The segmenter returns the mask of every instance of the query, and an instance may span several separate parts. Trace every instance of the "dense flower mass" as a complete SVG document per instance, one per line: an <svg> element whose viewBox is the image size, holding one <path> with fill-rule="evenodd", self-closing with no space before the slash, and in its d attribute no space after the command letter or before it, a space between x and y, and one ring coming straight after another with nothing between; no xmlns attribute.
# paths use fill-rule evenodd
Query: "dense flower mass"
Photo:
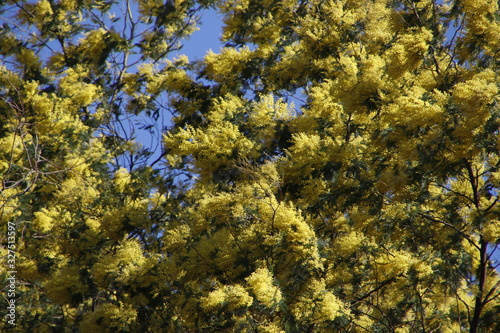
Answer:
<svg viewBox="0 0 500 333"><path fill-rule="evenodd" d="M3 259L0 275L9 285L2 297L16 308L0 307L1 327L14 332L396 332L500 332L500 126L499 89L500 9L496 0L310 0L306 1L232 0L42 1L3 1L0 6L0 249ZM195 31L199 13L210 7L223 17L222 47L193 62L178 53L183 40Z"/></svg>

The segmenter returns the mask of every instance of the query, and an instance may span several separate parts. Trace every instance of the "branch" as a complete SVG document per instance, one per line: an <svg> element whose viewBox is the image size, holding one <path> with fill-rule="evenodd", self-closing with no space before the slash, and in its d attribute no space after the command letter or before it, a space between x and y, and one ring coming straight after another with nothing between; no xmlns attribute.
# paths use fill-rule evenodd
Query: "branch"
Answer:
<svg viewBox="0 0 500 333"><path fill-rule="evenodd" d="M458 232L474 246L474 247L480 251L481 249L470 237L470 236L465 233L461 230L459 229L455 226L447 222L436 219L430 216L426 215L422 213L418 213L418 215L431 221L435 222L440 223L453 229Z"/></svg>
<svg viewBox="0 0 500 333"><path fill-rule="evenodd" d="M367 298L387 285L395 281L396 279L397 278L393 277L389 279L388 279L383 282L377 287L361 297L356 300L352 302L351 301L351 306L355 305L355 304L360 302Z"/></svg>
<svg viewBox="0 0 500 333"><path fill-rule="evenodd" d="M477 178L474 174L471 163L468 160L464 159L464 162L466 166L468 174L472 189L473 193L474 201L474 203L477 209L479 209L479 201Z"/></svg>
<svg viewBox="0 0 500 333"><path fill-rule="evenodd" d="M470 324L470 333L477 333L481 320L481 314L485 303L483 300L483 294L486 283L487 275L487 262L486 257L487 247L488 243L483 239L481 240L480 257L480 264L478 269L479 281L479 291L476 296L474 308L474 312L472 320Z"/></svg>

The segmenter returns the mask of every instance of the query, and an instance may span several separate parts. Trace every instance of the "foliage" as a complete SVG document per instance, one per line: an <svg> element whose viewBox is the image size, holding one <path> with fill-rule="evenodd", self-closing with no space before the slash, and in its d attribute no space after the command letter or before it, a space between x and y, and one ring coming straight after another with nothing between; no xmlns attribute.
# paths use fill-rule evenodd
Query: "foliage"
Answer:
<svg viewBox="0 0 500 333"><path fill-rule="evenodd" d="M224 17L223 47L218 53L210 52L199 62L189 62L184 56L172 61L164 60L193 29L197 10L211 3L182 1L124 3L73 1L6 2L6 13L17 13L1 30L2 80L1 124L2 228L10 221L17 222L17 250L19 331L325 332L497 332L500 328L500 282L497 264L500 229L498 84L500 39L500 13L497 2L484 0L436 1L351 0L303 1L231 0L215 4ZM154 137L164 145L160 158L150 161L154 148L141 148L134 139L134 121L146 119ZM161 116L173 112L172 126L163 128ZM122 16L113 18L112 11L124 7Z"/></svg>

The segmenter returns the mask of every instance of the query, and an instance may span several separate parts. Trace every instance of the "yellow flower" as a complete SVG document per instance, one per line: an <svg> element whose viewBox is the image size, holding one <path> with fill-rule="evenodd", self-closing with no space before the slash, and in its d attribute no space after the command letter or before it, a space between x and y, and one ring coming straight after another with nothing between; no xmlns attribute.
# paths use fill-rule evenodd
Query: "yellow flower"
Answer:
<svg viewBox="0 0 500 333"><path fill-rule="evenodd" d="M271 272L266 268L259 268L246 279L257 300L265 305L265 306L270 308L274 305L280 302L282 297L280 290L273 284L273 278Z"/></svg>
<svg viewBox="0 0 500 333"><path fill-rule="evenodd" d="M229 309L232 310L238 309L238 308L251 306L253 302L253 298L249 295L243 286L239 285L231 285L227 286L224 286L215 290L211 292L205 297L201 299L201 304L205 309L210 310L216 307L222 306L227 304Z"/></svg>

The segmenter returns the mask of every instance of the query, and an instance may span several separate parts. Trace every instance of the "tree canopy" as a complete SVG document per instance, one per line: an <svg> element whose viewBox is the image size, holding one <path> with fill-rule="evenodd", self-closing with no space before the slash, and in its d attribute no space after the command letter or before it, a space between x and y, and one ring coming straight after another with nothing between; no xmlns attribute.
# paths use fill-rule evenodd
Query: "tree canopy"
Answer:
<svg viewBox="0 0 500 333"><path fill-rule="evenodd" d="M477 332L500 332L500 152L499 110L500 12L498 1L487 0L300 0L203 0L131 1L44 0L0 2L0 231L2 258L15 252L15 270L2 263L0 274L5 282L16 271L16 319L13 325L4 320L0 326L15 332ZM223 47L194 62L184 56L170 57L194 30L201 11L214 7L223 17ZM151 142L139 142L138 131L149 131ZM9 312L6 302L0 309L3 319ZM8 238L15 224L15 242Z"/></svg>

